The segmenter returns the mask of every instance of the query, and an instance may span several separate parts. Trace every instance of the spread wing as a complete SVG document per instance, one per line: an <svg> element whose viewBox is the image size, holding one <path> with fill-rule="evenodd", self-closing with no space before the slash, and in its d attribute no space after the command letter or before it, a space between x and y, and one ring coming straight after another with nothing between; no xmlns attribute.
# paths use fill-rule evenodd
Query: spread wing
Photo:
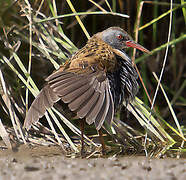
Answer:
<svg viewBox="0 0 186 180"><path fill-rule="evenodd" d="M48 108L51 108L54 104L56 102L61 99L52 91L52 90L49 85L46 85L40 92L36 98L33 102L26 115L25 121L24 122L24 126L22 126L28 130L29 130L32 124L38 122L39 120L39 118L43 117L43 116Z"/></svg>
<svg viewBox="0 0 186 180"><path fill-rule="evenodd" d="M95 123L96 129L99 130L105 119L109 124L113 120L114 112L114 106L108 78L106 77L106 73L101 70L96 70L92 68L88 67L88 70L84 69L84 71L80 73L80 69L79 68L68 70L59 70L51 75L46 79L47 84L41 91L37 97L32 104L27 114L25 121L24 127L29 129L32 123L36 123L44 114L48 108L52 107L54 103L61 99L64 103L68 103L69 110L76 112L78 118L85 118L87 123L90 124Z"/></svg>

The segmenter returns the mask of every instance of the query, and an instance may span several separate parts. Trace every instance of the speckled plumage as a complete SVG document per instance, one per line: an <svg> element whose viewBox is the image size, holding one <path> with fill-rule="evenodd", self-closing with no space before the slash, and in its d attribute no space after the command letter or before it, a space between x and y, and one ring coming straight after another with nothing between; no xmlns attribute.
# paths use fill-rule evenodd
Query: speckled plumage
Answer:
<svg viewBox="0 0 186 180"><path fill-rule="evenodd" d="M52 107L54 103L61 99L64 103L67 103L70 110L76 113L77 117L81 119L85 119L88 124L94 123L98 131L102 126L104 121L106 121L110 124L112 122L115 112L124 100L128 102L134 99L135 96L138 91L137 76L136 70L135 70L129 57L125 53L123 49L130 45L131 39L125 31L117 27L112 27L96 34L90 38L85 46L74 54L68 61L46 79L47 84L41 91L32 104L27 114L24 125L25 129L29 129L32 124L37 122L44 114L47 108ZM134 45L141 50L147 52L147 50L141 46L137 44Z"/></svg>

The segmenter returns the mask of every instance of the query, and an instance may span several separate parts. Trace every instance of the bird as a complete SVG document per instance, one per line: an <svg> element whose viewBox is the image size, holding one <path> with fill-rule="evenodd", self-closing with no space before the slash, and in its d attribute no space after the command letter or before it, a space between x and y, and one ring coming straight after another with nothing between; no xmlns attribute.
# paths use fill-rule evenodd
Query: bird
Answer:
<svg viewBox="0 0 186 180"><path fill-rule="evenodd" d="M70 57L59 69L55 71L44 80L46 80L46 84L32 103L26 115L24 123L24 128L28 130L30 129L31 125L37 123L42 116L44 115L47 109L53 107L54 103L60 100L65 104L67 104L70 111L75 114L80 121L81 127L82 150L84 144L83 140L84 126L85 121L89 125L94 124L101 137L101 132L100 130L104 122L106 122L111 125L115 114L122 104L124 102L129 103L134 100L139 88L137 80L138 79L138 75L132 61L125 51L129 47L135 48L146 53L150 53L147 49L134 41L126 31L119 27L111 27L97 33L90 38L85 45ZM100 138L102 144L102 148L106 148L104 146L103 139Z"/></svg>

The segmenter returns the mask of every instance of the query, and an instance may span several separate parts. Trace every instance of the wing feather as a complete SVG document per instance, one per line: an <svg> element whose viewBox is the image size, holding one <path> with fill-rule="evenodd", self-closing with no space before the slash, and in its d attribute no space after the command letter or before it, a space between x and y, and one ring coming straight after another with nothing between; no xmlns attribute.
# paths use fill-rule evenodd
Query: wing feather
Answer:
<svg viewBox="0 0 186 180"><path fill-rule="evenodd" d="M36 123L44 114L48 108L52 107L54 103L61 99L64 103L68 103L69 110L76 112L79 118L85 118L87 123L90 124L95 123L96 129L99 130L103 124L105 120L110 123L113 119L114 111L114 105L112 95L110 89L109 81L106 77L105 71L92 70L92 72L88 71L84 73L76 73L75 71L71 72L62 71L62 72L58 71L51 75L46 79L48 84L43 88L32 104L28 112L26 117L24 126L29 129L32 123Z"/></svg>
<svg viewBox="0 0 186 180"><path fill-rule="evenodd" d="M91 86L86 92L72 102L67 106L69 107L71 111L77 111L75 110L79 109L79 107L86 103L87 100L93 95L94 91L93 87Z"/></svg>
<svg viewBox="0 0 186 180"><path fill-rule="evenodd" d="M112 95L110 89L109 90L109 95L110 101L109 108L107 114L105 118L105 122L106 120L109 125L110 125L113 119L114 115L114 105Z"/></svg>
<svg viewBox="0 0 186 180"><path fill-rule="evenodd" d="M110 101L110 99L108 89L106 85L105 87L105 97L104 102L101 108L101 109L98 114L96 118L94 123L95 123L96 128L98 131L101 127L103 123L108 112Z"/></svg>
<svg viewBox="0 0 186 180"><path fill-rule="evenodd" d="M87 114L86 121L88 124L92 124L95 120L98 114L101 109L102 106L104 102L105 94L104 87L104 83L101 83L99 90L100 94L99 99L98 99L96 104L92 110L92 111Z"/></svg>
<svg viewBox="0 0 186 180"><path fill-rule="evenodd" d="M77 113L78 117L83 118L87 115L90 110L91 112L92 107L96 104L95 103L97 100L99 96L99 93L95 91L94 92L94 93L91 98L87 100L86 104L77 111Z"/></svg>
<svg viewBox="0 0 186 180"><path fill-rule="evenodd" d="M39 118L41 118L45 113L48 108L52 107L54 103L58 101L60 99L52 90L49 86L50 85L46 85L41 91L36 98L29 109L28 113L27 114L25 119L24 126L28 131L32 124L38 122Z"/></svg>
<svg viewBox="0 0 186 180"><path fill-rule="evenodd" d="M79 87L81 88L78 88L70 93L60 98L66 103L69 103L76 99L86 92L90 87L90 85L88 84L84 84L86 85Z"/></svg>

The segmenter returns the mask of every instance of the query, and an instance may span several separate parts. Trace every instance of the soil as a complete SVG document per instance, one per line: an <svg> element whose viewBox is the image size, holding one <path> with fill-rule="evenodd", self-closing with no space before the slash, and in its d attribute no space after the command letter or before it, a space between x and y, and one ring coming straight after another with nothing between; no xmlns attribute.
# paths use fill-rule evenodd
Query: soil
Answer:
<svg viewBox="0 0 186 180"><path fill-rule="evenodd" d="M92 158L88 159L76 158L69 158L64 155L61 150L58 146L54 146L48 147L47 146L29 147L24 145L20 147L18 152L13 152L10 150L0 150L0 180L18 179L23 180L29 180L37 178L37 180L43 179L44 180L60 179L65 180L106 180L174 180L186 180L186 159L175 159L171 158L161 159L149 159L145 157L136 156L100 158Z"/></svg>

